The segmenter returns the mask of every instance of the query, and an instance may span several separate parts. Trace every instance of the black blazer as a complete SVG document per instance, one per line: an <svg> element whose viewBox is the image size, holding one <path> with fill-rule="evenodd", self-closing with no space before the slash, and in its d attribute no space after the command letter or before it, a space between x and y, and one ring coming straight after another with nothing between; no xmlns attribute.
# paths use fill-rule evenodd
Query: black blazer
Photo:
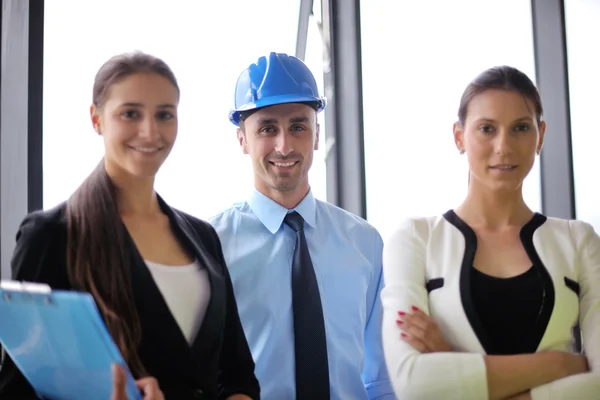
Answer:
<svg viewBox="0 0 600 400"><path fill-rule="evenodd" d="M131 272L134 300L141 322L143 335L139 351L141 359L149 374L157 379L167 400L207 399L225 399L231 395L239 393L248 395L253 399L259 399L259 384L254 374L254 363L239 318L230 278L222 252L221 243L214 229L207 223L170 207L159 197L160 207L170 220L172 230L182 245L207 268L211 287L211 296L203 323L191 347L179 328L134 243L129 236L129 244L132 249ZM13 280L48 283L53 289L71 290L66 268L66 234L65 203L47 211L37 211L25 216L17 234L17 241L12 260ZM15 399L22 400L37 399L30 385L7 355L0 373L0 400Z"/></svg>

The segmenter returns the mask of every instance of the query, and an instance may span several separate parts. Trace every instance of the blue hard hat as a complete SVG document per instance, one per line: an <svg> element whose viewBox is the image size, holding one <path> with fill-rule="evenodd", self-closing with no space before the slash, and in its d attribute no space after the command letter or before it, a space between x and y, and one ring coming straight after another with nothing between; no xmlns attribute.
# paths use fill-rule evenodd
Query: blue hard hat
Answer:
<svg viewBox="0 0 600 400"><path fill-rule="evenodd" d="M257 62L252 64L242 72L237 81L235 91L235 108L229 112L229 118L232 123L239 126L240 118L240 112L252 110L264 107L287 103L301 103L312 102L316 103L318 113L326 107L326 98L319 96L315 78L307 66L298 58L281 53L270 52L269 56L259 58Z"/></svg>

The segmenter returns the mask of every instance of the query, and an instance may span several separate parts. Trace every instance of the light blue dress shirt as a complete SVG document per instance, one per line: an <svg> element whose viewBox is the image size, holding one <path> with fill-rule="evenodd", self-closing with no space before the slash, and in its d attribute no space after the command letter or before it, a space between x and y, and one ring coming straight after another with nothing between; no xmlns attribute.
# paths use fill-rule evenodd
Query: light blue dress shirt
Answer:
<svg viewBox="0 0 600 400"><path fill-rule="evenodd" d="M382 240L378 232L364 220L328 203L316 200L310 192L295 209L305 220L305 234L320 291L326 328L331 392L331 400L395 399L385 364L381 341L382 307L379 294L382 287ZM296 234L282 222L288 210L255 189L247 202L238 203L210 220L220 237L233 284L241 321L256 364L256 374L261 386L261 398L268 400L280 400L295 399L295 373L291 273Z"/></svg>

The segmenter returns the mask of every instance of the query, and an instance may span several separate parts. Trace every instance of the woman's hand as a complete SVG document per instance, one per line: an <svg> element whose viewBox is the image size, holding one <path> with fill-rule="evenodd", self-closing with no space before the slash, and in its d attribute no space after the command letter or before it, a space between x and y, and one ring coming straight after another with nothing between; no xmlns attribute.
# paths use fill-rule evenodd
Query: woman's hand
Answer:
<svg viewBox="0 0 600 400"><path fill-rule="evenodd" d="M147 377L135 381L136 387L141 391L144 400L164 400L164 396L159 387L157 380L151 377ZM126 376L122 368L117 365L113 365L112 369L113 381L113 388L111 398L110 400L128 400L126 392Z"/></svg>
<svg viewBox="0 0 600 400"><path fill-rule="evenodd" d="M418 308L413 305L411 314L401 311L398 312L399 318L396 322L402 331L401 338L410 344L414 348L422 353L445 352L451 351L450 347L445 340L435 321Z"/></svg>
<svg viewBox="0 0 600 400"><path fill-rule="evenodd" d="M565 376L577 375L577 374L589 372L589 366L587 358L581 354L564 352L561 355L563 360L562 364L565 369Z"/></svg>

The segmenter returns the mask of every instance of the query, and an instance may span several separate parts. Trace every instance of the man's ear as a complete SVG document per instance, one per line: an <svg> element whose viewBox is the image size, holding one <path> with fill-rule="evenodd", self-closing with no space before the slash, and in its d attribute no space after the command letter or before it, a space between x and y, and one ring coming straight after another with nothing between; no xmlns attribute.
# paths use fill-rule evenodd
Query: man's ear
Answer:
<svg viewBox="0 0 600 400"><path fill-rule="evenodd" d="M240 128L237 128L237 135L238 141L242 150L243 154L248 154L246 138L244 131Z"/></svg>
<svg viewBox="0 0 600 400"><path fill-rule="evenodd" d="M314 143L313 150L318 150L319 146L320 128L320 126L317 122L316 127L315 141Z"/></svg>

